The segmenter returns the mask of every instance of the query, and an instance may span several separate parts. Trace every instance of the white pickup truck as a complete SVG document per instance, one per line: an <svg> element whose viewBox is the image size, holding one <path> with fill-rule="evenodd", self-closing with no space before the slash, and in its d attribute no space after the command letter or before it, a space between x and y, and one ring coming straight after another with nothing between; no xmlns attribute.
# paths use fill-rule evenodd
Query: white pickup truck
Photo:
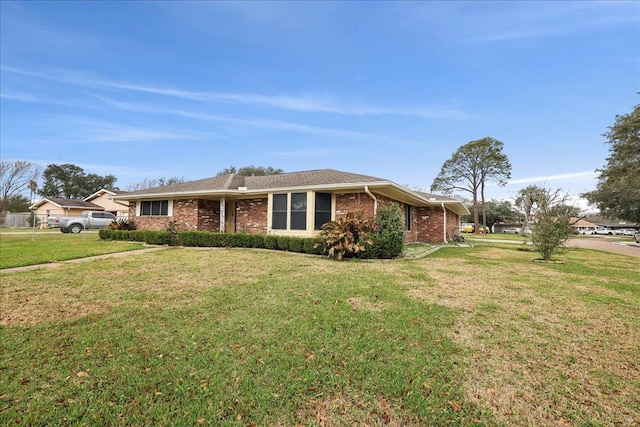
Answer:
<svg viewBox="0 0 640 427"><path fill-rule="evenodd" d="M614 234L614 230L606 227L599 227L594 230L594 232L595 234L600 235L612 235Z"/></svg>
<svg viewBox="0 0 640 427"><path fill-rule="evenodd" d="M111 213L98 211L83 211L80 217L60 217L50 218L48 221L48 228L60 228L62 233L79 233L84 229L97 229L106 228L111 222L116 220L116 216Z"/></svg>

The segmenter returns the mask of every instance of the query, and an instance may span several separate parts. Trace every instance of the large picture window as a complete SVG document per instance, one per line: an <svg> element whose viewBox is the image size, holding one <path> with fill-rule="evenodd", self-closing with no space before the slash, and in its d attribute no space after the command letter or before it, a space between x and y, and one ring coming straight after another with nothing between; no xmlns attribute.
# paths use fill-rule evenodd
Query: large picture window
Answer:
<svg viewBox="0 0 640 427"><path fill-rule="evenodd" d="M291 204L290 225L291 230L306 230L307 197L307 193L291 193Z"/></svg>
<svg viewBox="0 0 640 427"><path fill-rule="evenodd" d="M322 225L330 221L331 221L331 193L315 193L314 230L322 230Z"/></svg>
<svg viewBox="0 0 640 427"><path fill-rule="evenodd" d="M274 194L273 197L272 222L272 229L287 229L287 204L288 194Z"/></svg>
<svg viewBox="0 0 640 427"><path fill-rule="evenodd" d="M153 201L142 201L141 203L140 216L169 216L169 200L155 200Z"/></svg>

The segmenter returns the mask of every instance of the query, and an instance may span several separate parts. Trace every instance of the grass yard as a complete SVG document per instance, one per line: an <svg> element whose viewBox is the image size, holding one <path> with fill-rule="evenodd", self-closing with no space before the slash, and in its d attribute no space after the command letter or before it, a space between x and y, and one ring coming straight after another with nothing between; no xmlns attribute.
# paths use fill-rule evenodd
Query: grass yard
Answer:
<svg viewBox="0 0 640 427"><path fill-rule="evenodd" d="M22 233L0 233L0 269L55 262L92 256L138 249L143 247L141 243L127 242L109 242L101 241L96 232L83 232L79 234L65 234L59 232L52 234L22 232Z"/></svg>
<svg viewBox="0 0 640 427"><path fill-rule="evenodd" d="M576 249L561 256L565 264L531 262L535 254L520 251L513 244L485 244L470 248L446 247L427 257L414 260L335 262L322 258L271 251L173 248L137 256L64 265L56 269L2 274L0 386L0 425L227 425L231 426L362 425L516 425L629 426L640 423L640 268L636 258Z"/></svg>
<svg viewBox="0 0 640 427"><path fill-rule="evenodd" d="M471 233L462 233L462 236L467 239L476 240L506 240L524 242L531 242L531 236L529 235L516 234L496 233L487 233L489 234L481 233L477 234Z"/></svg>

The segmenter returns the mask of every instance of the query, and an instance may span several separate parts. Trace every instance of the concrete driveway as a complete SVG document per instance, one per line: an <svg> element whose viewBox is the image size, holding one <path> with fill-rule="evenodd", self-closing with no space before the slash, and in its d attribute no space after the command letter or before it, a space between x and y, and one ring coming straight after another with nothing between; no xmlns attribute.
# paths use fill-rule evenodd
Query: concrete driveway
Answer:
<svg viewBox="0 0 640 427"><path fill-rule="evenodd" d="M567 243L567 247L590 249L597 250L631 256L640 258L640 245L628 240L622 240L616 236L591 236L579 238L570 238ZM494 239L475 239L471 236L466 240L477 242L488 242L505 243L522 244L522 240L508 240L497 237Z"/></svg>
<svg viewBox="0 0 640 427"><path fill-rule="evenodd" d="M576 238L572 238L567 242L567 246L581 248L598 250L636 257L640 258L640 245L626 240L622 240L617 237L593 236L594 237Z"/></svg>

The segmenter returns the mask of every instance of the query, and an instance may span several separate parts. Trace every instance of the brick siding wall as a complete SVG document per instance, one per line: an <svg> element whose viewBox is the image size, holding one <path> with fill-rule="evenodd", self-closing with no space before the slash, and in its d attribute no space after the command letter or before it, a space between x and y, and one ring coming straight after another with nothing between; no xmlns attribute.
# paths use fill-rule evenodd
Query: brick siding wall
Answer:
<svg viewBox="0 0 640 427"><path fill-rule="evenodd" d="M178 230L219 231L220 222L220 203L216 200L187 199L173 201L173 217L148 216L136 217L136 202L131 202L129 208L129 217L134 219L137 229L144 229L165 230L170 221L176 221ZM417 207L413 206L411 230L406 232L405 243L423 242L434 243L443 243L443 228L444 215L441 207ZM266 234L268 226L268 198L256 198L254 199L242 199L236 201L236 232L243 233ZM345 215L351 211L361 210L367 218L374 219L374 201L367 193L354 193L336 194L336 218ZM446 239L449 240L458 233L458 215L447 209ZM387 197L375 194L379 206L387 205L395 201ZM404 203L397 202L404 218L405 207Z"/></svg>
<svg viewBox="0 0 640 427"><path fill-rule="evenodd" d="M405 239L405 243L425 242L426 243L444 243L443 234L443 229L444 215L441 207L418 207L412 206L412 219L411 230L406 232ZM336 195L336 218L345 215L350 211L357 210L362 210L365 216L371 219L374 217L374 201L367 193L348 193ZM453 235L458 234L458 215L450 210L447 210L447 240L451 239ZM378 202L378 206L388 205L394 202L399 205L403 219L405 214L405 204L400 202L395 201L385 196L373 193Z"/></svg>
<svg viewBox="0 0 640 427"><path fill-rule="evenodd" d="M447 241L451 241L454 235L460 235L459 227L460 223L459 222L459 215L454 212L447 210Z"/></svg>
<svg viewBox="0 0 640 427"><path fill-rule="evenodd" d="M257 199L236 200L236 230L238 233L267 234L268 209L268 198L255 198Z"/></svg>
<svg viewBox="0 0 640 427"><path fill-rule="evenodd" d="M197 223L197 231L205 231L216 232L220 231L220 201L216 200L205 200L202 199L198 200ZM175 209L174 214L175 216Z"/></svg>
<svg viewBox="0 0 640 427"><path fill-rule="evenodd" d="M362 211L365 218L373 219L374 215L374 201L367 193L347 193L345 194L336 194L335 198L336 202L336 208L335 219L344 216L349 212L360 210Z"/></svg>

